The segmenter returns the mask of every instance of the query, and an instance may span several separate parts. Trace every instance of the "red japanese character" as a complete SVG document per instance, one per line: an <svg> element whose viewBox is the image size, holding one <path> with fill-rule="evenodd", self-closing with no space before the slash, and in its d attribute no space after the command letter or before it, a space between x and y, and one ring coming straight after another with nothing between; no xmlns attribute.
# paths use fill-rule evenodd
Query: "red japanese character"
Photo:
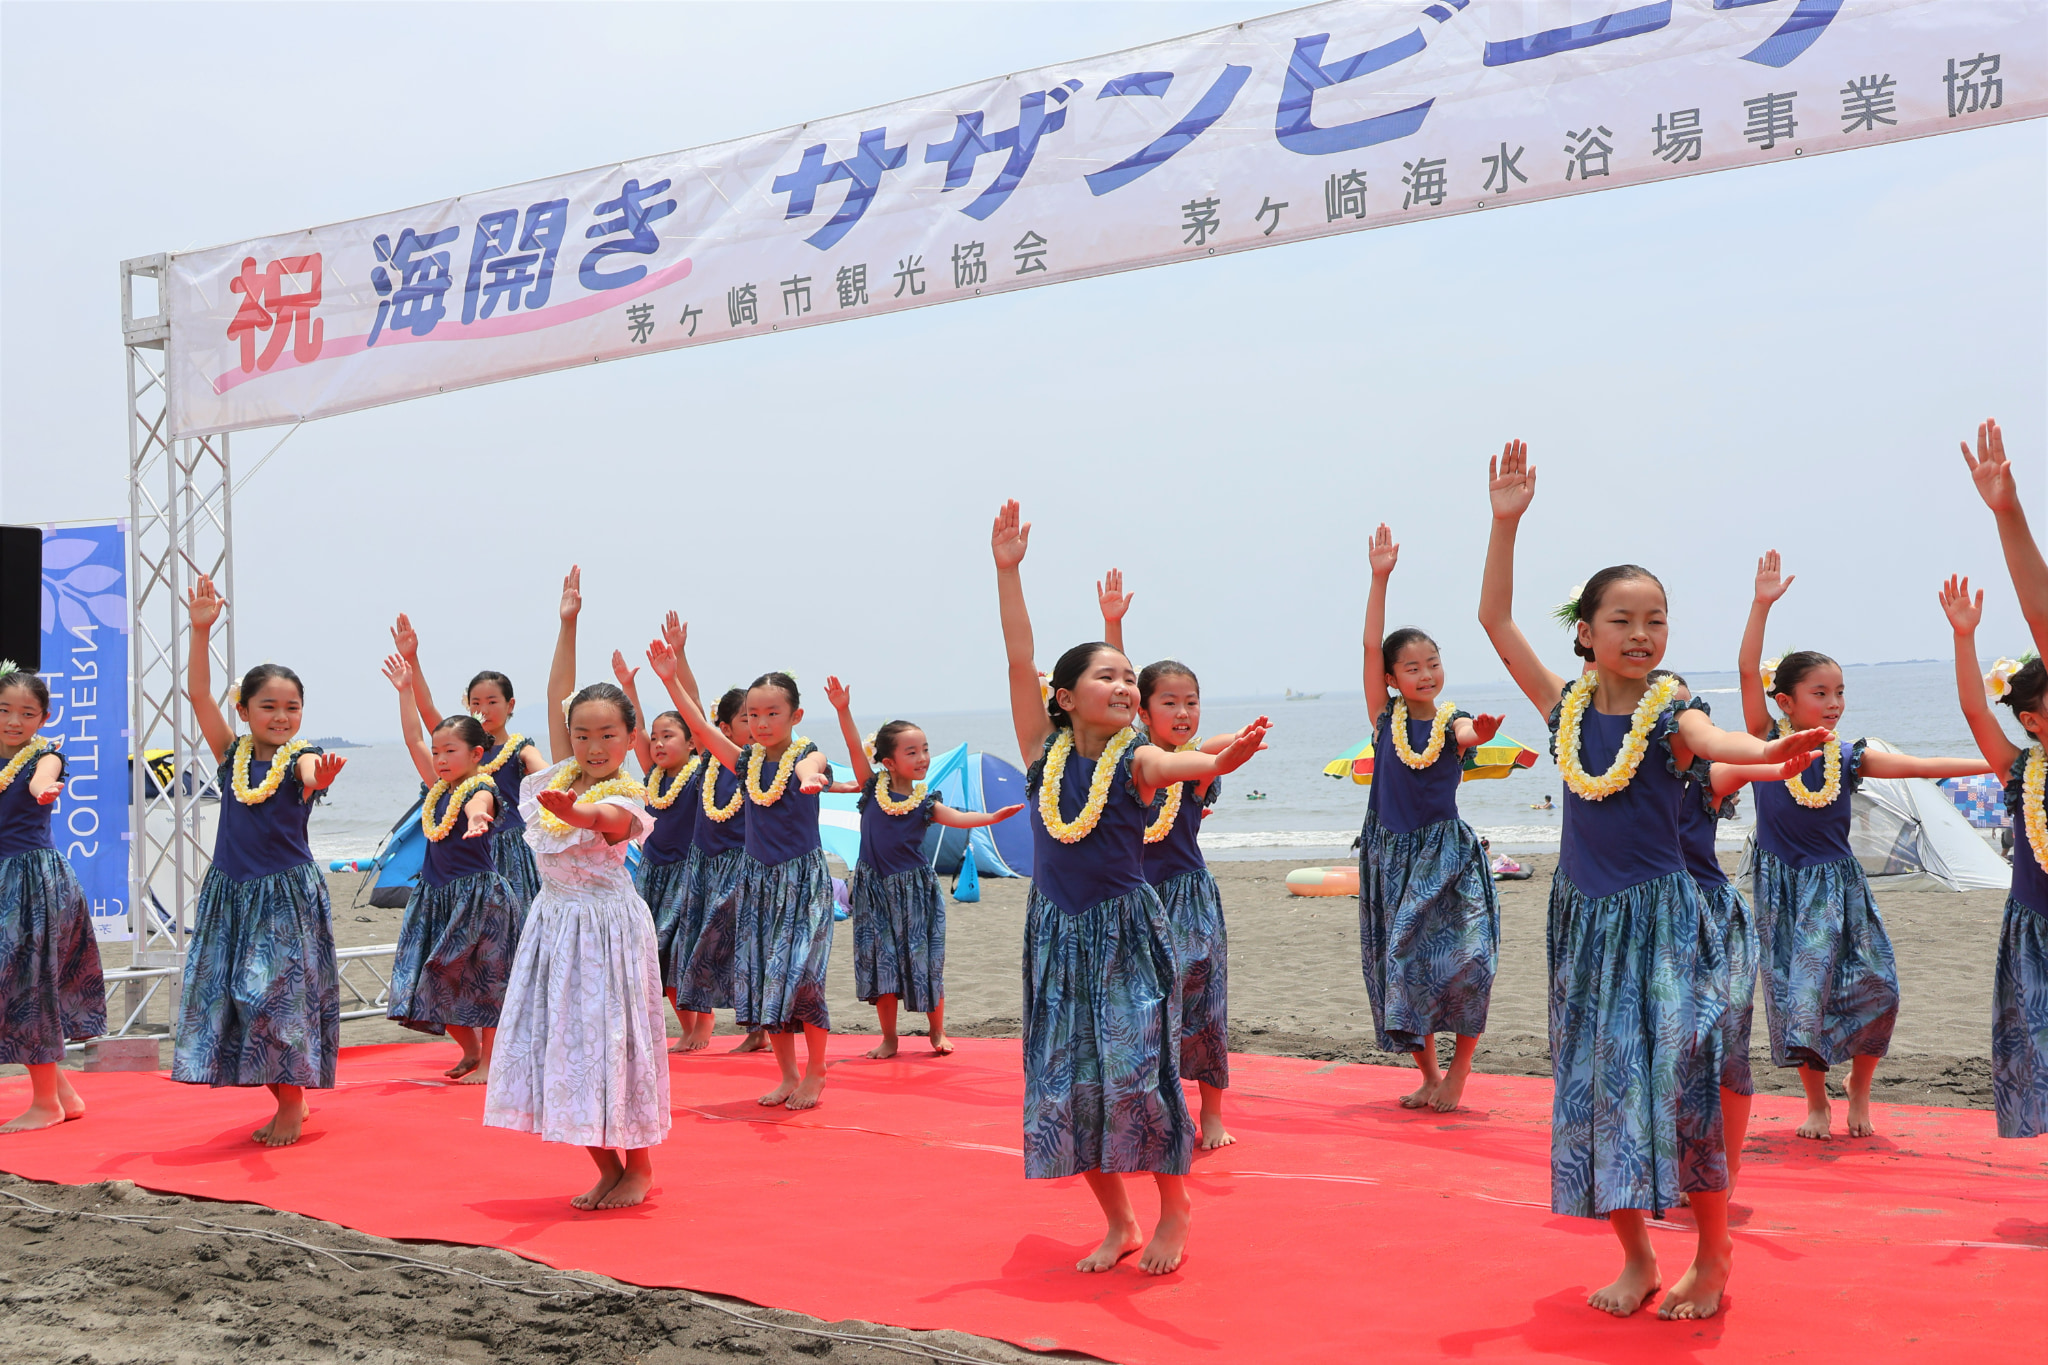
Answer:
<svg viewBox="0 0 2048 1365"><path fill-rule="evenodd" d="M257 272L255 257L244 258L239 276L230 282L229 288L245 298L227 329L227 337L240 341L241 371L268 370L280 356L288 338L292 339L295 359L303 365L319 357L324 335L324 321L311 315L322 299L322 258L319 254L273 260L263 272ZM309 286L300 292L285 292L285 275L310 276ZM256 354L254 333L268 329L270 336L260 357Z"/></svg>

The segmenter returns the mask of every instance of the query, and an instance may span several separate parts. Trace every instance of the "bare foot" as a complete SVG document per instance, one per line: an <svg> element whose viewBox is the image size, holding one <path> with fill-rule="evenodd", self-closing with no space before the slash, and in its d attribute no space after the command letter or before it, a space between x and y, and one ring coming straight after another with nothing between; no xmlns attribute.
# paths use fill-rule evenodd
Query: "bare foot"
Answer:
<svg viewBox="0 0 2048 1365"><path fill-rule="evenodd" d="M455 1083L461 1085L486 1085L489 1080L489 1071L487 1067L480 1066L457 1078Z"/></svg>
<svg viewBox="0 0 2048 1365"><path fill-rule="evenodd" d="M1101 1244L1091 1253L1076 1263L1076 1270L1085 1273L1097 1273L1109 1271L1124 1257L1140 1249L1143 1244L1141 1228L1134 1221L1110 1228Z"/></svg>
<svg viewBox="0 0 2048 1365"><path fill-rule="evenodd" d="M293 1144L299 1140L303 1123L310 1113L309 1105L302 1103L291 1110L281 1109L271 1122L258 1131L255 1140L261 1144L270 1147L279 1147Z"/></svg>
<svg viewBox="0 0 2048 1365"><path fill-rule="evenodd" d="M815 1107L820 1103L825 1083L825 1077L821 1075L814 1077L805 1076L786 1099L786 1107L791 1110L801 1110Z"/></svg>
<svg viewBox="0 0 2048 1365"><path fill-rule="evenodd" d="M891 1058L897 1054L899 1044L895 1038L887 1038L864 1055L870 1059L884 1059Z"/></svg>
<svg viewBox="0 0 2048 1365"><path fill-rule="evenodd" d="M32 1104L24 1112L0 1127L0 1135L32 1131L58 1126L69 1117L63 1105L61 1103L46 1108Z"/></svg>
<svg viewBox="0 0 2048 1365"><path fill-rule="evenodd" d="M796 1081L784 1081L758 1099L758 1103L763 1107L783 1105L799 1087Z"/></svg>
<svg viewBox="0 0 2048 1365"><path fill-rule="evenodd" d="M743 1041L731 1049L731 1053L746 1053L763 1051L769 1047L764 1033L759 1031L749 1033Z"/></svg>
<svg viewBox="0 0 2048 1365"><path fill-rule="evenodd" d="M688 1053L702 1050L707 1046L708 1038L701 1038L693 1032L684 1034L668 1049L672 1053Z"/></svg>
<svg viewBox="0 0 2048 1365"><path fill-rule="evenodd" d="M1178 1269L1183 1260L1191 1221L1191 1211L1184 1210L1170 1213L1163 1211L1150 1242L1144 1247L1139 1266L1146 1274L1159 1275L1171 1273Z"/></svg>
<svg viewBox="0 0 2048 1365"><path fill-rule="evenodd" d="M1199 1147L1203 1150L1212 1150L1235 1143L1237 1139L1225 1130L1220 1114L1203 1113L1200 1117L1200 1131Z"/></svg>
<svg viewBox="0 0 2048 1365"><path fill-rule="evenodd" d="M930 1043L931 1051L938 1055L950 1055L954 1050L954 1044L952 1040L942 1033L935 1033L931 1036Z"/></svg>
<svg viewBox="0 0 2048 1365"><path fill-rule="evenodd" d="M1867 1092L1860 1097L1853 1093L1848 1097L1847 1114L1847 1135L1852 1138L1862 1138L1874 1136L1875 1130L1870 1113L1870 1099Z"/></svg>
<svg viewBox="0 0 2048 1365"><path fill-rule="evenodd" d="M452 1080L460 1079L476 1069L480 1064L480 1058L464 1056L453 1066L444 1071L444 1076Z"/></svg>
<svg viewBox="0 0 2048 1365"><path fill-rule="evenodd" d="M1591 1293L1587 1301L1590 1306L1618 1317L1629 1317L1659 1291L1661 1283L1655 1262L1640 1263L1628 1261L1614 1282Z"/></svg>
<svg viewBox="0 0 2048 1365"><path fill-rule="evenodd" d="M601 1174L595 1184L587 1191L571 1199L572 1207L584 1210L594 1209L600 1206L600 1201L618 1184L624 1179L624 1172Z"/></svg>
<svg viewBox="0 0 2048 1365"><path fill-rule="evenodd" d="M1810 1106L1808 1114L1796 1131L1798 1137L1816 1140L1827 1140L1831 1134L1831 1106L1816 1108Z"/></svg>
<svg viewBox="0 0 2048 1365"><path fill-rule="evenodd" d="M1659 1306L1658 1317L1667 1320L1692 1320L1710 1318L1718 1312L1732 1266L1732 1250L1725 1249L1708 1260L1703 1250Z"/></svg>
<svg viewBox="0 0 2048 1365"><path fill-rule="evenodd" d="M1461 1074L1454 1070L1446 1073L1430 1099L1430 1107L1441 1113L1449 1113L1459 1108L1464 1087L1470 1073Z"/></svg>
<svg viewBox="0 0 2048 1365"><path fill-rule="evenodd" d="M651 1185L651 1174L639 1174L627 1171L599 1198L594 1207L601 1209L613 1209L631 1207L641 1204L648 1195Z"/></svg>
<svg viewBox="0 0 2048 1365"><path fill-rule="evenodd" d="M67 1086L60 1090L59 1097L65 1122L83 1118L86 1112L86 1106L81 1096Z"/></svg>
<svg viewBox="0 0 2048 1365"><path fill-rule="evenodd" d="M1424 1080L1415 1091L1400 1098L1401 1107L1411 1109L1425 1108L1430 1105L1441 1082L1440 1077L1437 1081Z"/></svg>

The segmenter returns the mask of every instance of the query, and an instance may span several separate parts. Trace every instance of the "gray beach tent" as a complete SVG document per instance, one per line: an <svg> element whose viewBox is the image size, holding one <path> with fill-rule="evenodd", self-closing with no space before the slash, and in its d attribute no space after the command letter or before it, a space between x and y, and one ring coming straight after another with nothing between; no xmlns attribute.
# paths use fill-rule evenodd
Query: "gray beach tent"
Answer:
<svg viewBox="0 0 2048 1365"><path fill-rule="evenodd" d="M1934 781L1923 779L1866 779L1852 796L1850 843L1875 891L1941 887L1956 891L2007 890L2011 882L2011 864L1968 820ZM1745 842L1739 875L1746 885L1754 860L1754 833ZM1900 752L1881 740L1870 739L1869 750Z"/></svg>

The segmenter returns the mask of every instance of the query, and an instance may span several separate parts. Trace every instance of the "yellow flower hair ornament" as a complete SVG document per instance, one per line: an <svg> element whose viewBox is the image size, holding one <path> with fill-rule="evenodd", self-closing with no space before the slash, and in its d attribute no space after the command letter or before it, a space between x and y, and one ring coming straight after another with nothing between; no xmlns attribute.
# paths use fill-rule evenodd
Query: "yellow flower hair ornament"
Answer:
<svg viewBox="0 0 2048 1365"><path fill-rule="evenodd" d="M2030 650L2018 659L2002 657L1997 660L1984 678L1987 695L1994 702L2004 700L2011 690L2011 679L2028 663L2039 657Z"/></svg>
<svg viewBox="0 0 2048 1365"><path fill-rule="evenodd" d="M1759 680L1765 695L1774 695L1776 676L1783 657L1781 656L1762 661L1759 670Z"/></svg>
<svg viewBox="0 0 2048 1365"><path fill-rule="evenodd" d="M1660 714L1671 702L1679 684L1668 675L1650 686L1635 708L1629 728L1607 772L1595 776L1584 769L1580 753L1581 724L1599 677L1597 671L1585 673L1570 685L1561 704L1557 743L1557 765L1567 786L1584 800L1599 801L1623 791L1630 784L1648 749L1648 737Z"/></svg>
<svg viewBox="0 0 2048 1365"><path fill-rule="evenodd" d="M295 739L276 750L270 762L270 769L261 785L251 787L249 778L254 746L253 736L244 734L236 743L233 760L232 787L235 798L244 805L258 805L270 799L280 787L300 752L312 746L308 742Z"/></svg>
<svg viewBox="0 0 2048 1365"><path fill-rule="evenodd" d="M576 797L576 805L593 805L613 796L627 796L644 802L646 795L645 786L622 773L594 784ZM571 759L548 783L545 791L567 791L582 775L581 766ZM540 810L539 823L550 832L561 836L571 833L574 828L543 806Z"/></svg>
<svg viewBox="0 0 2048 1365"><path fill-rule="evenodd" d="M441 842L451 833L462 809L471 795L480 789L494 786L494 778L480 769L459 784L450 795L446 780L436 782L425 795L421 809L421 821L423 832L430 841ZM449 795L440 817L434 817L434 810L444 795Z"/></svg>
<svg viewBox="0 0 2048 1365"><path fill-rule="evenodd" d="M1074 748L1073 731L1062 726L1047 754L1038 795L1039 814L1047 832L1063 843L1077 843L1093 832L1106 806L1111 786L1122 757L1136 741L1136 732L1127 726L1112 737L1097 762L1087 797L1080 812L1070 821L1062 818L1059 809L1060 792L1066 764Z"/></svg>
<svg viewBox="0 0 2048 1365"><path fill-rule="evenodd" d="M1430 737L1424 750L1418 755L1409 745L1407 727L1409 716L1405 697L1400 697L1392 704L1391 733L1397 755L1405 766L1416 770L1427 769L1437 762L1443 751L1448 730L1457 708L1447 700L1440 700L1435 712Z"/></svg>

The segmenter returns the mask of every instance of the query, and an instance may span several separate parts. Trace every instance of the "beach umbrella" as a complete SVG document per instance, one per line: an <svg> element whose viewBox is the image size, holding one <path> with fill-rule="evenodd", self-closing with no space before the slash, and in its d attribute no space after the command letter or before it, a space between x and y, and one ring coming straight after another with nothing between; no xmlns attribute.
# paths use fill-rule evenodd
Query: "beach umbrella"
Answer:
<svg viewBox="0 0 2048 1365"><path fill-rule="evenodd" d="M1517 770L1533 767L1539 758L1537 752L1503 734L1497 734L1492 740L1473 749L1465 755L1461 780L1465 782L1505 778ZM1371 783L1373 766L1372 741L1369 737L1331 760L1322 771L1327 776L1339 779L1349 777L1355 784L1364 785Z"/></svg>

